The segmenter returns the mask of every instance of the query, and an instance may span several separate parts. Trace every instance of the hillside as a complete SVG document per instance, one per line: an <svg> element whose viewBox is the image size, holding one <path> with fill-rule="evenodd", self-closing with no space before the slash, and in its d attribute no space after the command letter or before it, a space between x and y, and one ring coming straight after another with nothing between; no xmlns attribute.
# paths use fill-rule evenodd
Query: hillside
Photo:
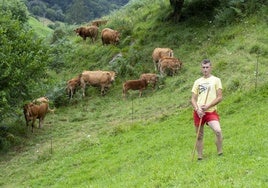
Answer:
<svg viewBox="0 0 268 188"><path fill-rule="evenodd" d="M47 94L57 107L55 114L49 114L45 121L45 129L37 130L33 134L25 129L24 120L21 113L21 132L27 134L24 142L6 155L1 155L0 166L1 170L0 187L194 187L267 187L267 138L266 114L268 91L268 49L266 17L262 16L267 8L234 24L219 26L207 20L187 20L176 24L163 18L170 9L166 2L152 4L144 2L131 5L108 16L109 21L107 26L122 31L122 37L119 46L102 46L100 39L94 44L83 40L69 31L68 44L57 57L64 62L48 73L54 78L55 86ZM218 105L224 137L224 156L219 158L216 154L213 134L209 128L205 127L205 156L202 162L191 161L195 137L192 118L192 108L189 103L192 84L200 75L199 62L206 57L213 61L213 74L222 79L224 100ZM162 77L157 89L153 92L149 87L144 93L140 99L137 92L131 92L126 100L122 100L122 83L128 79L135 79L143 72L154 72L151 54L154 48L161 46L174 48L174 54L183 61L183 67L175 77ZM84 69L110 69L119 71L113 86L103 98L97 88L88 88L85 99L81 97L81 90L76 93L73 101L68 101L63 89L67 80L79 74ZM122 58L117 59L113 64L109 63L118 53L122 53Z"/></svg>

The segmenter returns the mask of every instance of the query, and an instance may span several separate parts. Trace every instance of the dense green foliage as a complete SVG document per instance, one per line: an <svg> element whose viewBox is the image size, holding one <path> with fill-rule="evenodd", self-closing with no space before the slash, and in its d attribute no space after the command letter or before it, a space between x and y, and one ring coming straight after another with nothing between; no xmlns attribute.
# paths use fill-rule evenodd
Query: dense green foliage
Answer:
<svg viewBox="0 0 268 188"><path fill-rule="evenodd" d="M181 22L177 23L168 19L172 11L168 1L158 1L154 4L149 0L135 1L106 17L109 21L106 26L119 30L122 34L119 46L102 46L100 37L94 45L89 41L84 41L73 33L74 26L65 25L55 30L42 44L44 49L49 42L49 56L45 62L48 66L45 72L54 79L53 83L41 79L37 85L29 83L32 92L27 100L33 99L44 91L57 108L54 114L48 114L44 129L36 129L34 135L26 128L21 109L17 107L16 117L5 119L5 127L0 126L0 144L2 153L0 164L0 186L7 187L158 187L267 187L266 163L267 164L266 114L268 91L268 67L266 62L268 58L267 35L267 6L256 6L254 15L244 11L238 16L226 10L231 6L216 8L211 15L193 14L189 8L204 8L205 4L198 5L189 1L185 5ZM195 138L191 115L192 109L189 103L191 89L193 82L199 75L199 62L204 58L210 58L213 63L213 74L222 78L224 99L219 106L219 110L224 137L224 156L220 159L215 152L213 133L207 127L205 131L205 149L204 159L201 163L191 162L191 156ZM122 99L122 82L128 79L136 79L141 73L154 71L151 55L154 47L173 47L175 56L183 60L183 67L175 77L161 77L159 85L154 92L148 88L141 99L137 97L137 91L130 92L126 101ZM83 69L92 70L103 69L116 70L118 74L115 82L105 97L101 97L98 89L89 87L86 92L86 97L82 99L80 89L70 102L67 97L64 89L67 80L79 74ZM19 46L26 49L37 45L25 40L29 47ZM35 33L29 32L31 42L35 41ZM39 36L50 31L38 29ZM8 22L4 29L13 25ZM12 54L8 53L8 59L12 59ZM40 65L38 61L31 66ZM35 24L32 28L41 28ZM44 58L37 55L32 58ZM3 34L2 40L7 43ZM244 2L243 6L251 6ZM2 73L6 70L1 68Z"/></svg>
<svg viewBox="0 0 268 188"><path fill-rule="evenodd" d="M37 38L29 27L25 10L20 8L18 2L13 4L9 4L10 10L6 4L0 4L2 12L0 14L0 57L1 61L0 66L0 117L0 121L9 116L18 114L15 112L22 106L22 102L29 98L29 96L33 96L40 95L40 86L46 84L46 70L48 59L48 50L41 40Z"/></svg>
<svg viewBox="0 0 268 188"><path fill-rule="evenodd" d="M36 16L45 17L53 21L61 21L69 23L79 23L88 22L95 19L108 14L112 11L118 9L124 5L128 3L129 0L74 0L38 0L40 1L32 0L27 0L27 6L29 10L32 14Z"/></svg>

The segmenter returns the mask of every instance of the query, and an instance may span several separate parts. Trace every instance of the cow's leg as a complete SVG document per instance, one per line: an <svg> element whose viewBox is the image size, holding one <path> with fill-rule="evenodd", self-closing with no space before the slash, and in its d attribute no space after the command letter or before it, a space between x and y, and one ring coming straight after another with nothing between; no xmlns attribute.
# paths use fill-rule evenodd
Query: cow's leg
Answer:
<svg viewBox="0 0 268 188"><path fill-rule="evenodd" d="M105 87L103 86L101 86L101 95L104 96L105 94Z"/></svg>
<svg viewBox="0 0 268 188"><path fill-rule="evenodd" d="M41 118L43 117L39 118L39 129L42 128L43 118Z"/></svg>
<svg viewBox="0 0 268 188"><path fill-rule="evenodd" d="M35 116L32 120L32 134L34 129L34 124L36 119Z"/></svg>
<svg viewBox="0 0 268 188"><path fill-rule="evenodd" d="M139 97L143 96L142 95L142 89L140 89L139 92Z"/></svg>
<svg viewBox="0 0 268 188"><path fill-rule="evenodd" d="M155 70L157 73L159 71L159 67L157 66L159 66L157 62L154 62Z"/></svg>
<svg viewBox="0 0 268 188"><path fill-rule="evenodd" d="M82 91L82 96L85 97L85 84L83 84L81 85Z"/></svg>
<svg viewBox="0 0 268 188"><path fill-rule="evenodd" d="M123 86L122 92L122 96L125 100L125 90Z"/></svg>
<svg viewBox="0 0 268 188"><path fill-rule="evenodd" d="M69 99L72 99L75 92L73 87L72 89L71 87Z"/></svg>
<svg viewBox="0 0 268 188"><path fill-rule="evenodd" d="M155 90L156 82L153 82L152 85L152 89Z"/></svg>

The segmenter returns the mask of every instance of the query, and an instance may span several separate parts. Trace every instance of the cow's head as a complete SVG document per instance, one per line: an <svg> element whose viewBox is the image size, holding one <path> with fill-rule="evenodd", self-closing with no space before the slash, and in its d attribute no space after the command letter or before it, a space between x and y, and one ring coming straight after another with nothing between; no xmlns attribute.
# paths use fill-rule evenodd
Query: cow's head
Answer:
<svg viewBox="0 0 268 188"><path fill-rule="evenodd" d="M77 28L73 31L77 34L75 35L80 35L81 29L81 27Z"/></svg>
<svg viewBox="0 0 268 188"><path fill-rule="evenodd" d="M113 71L109 71L110 76L111 78L111 82L114 82L115 81L116 73Z"/></svg>
<svg viewBox="0 0 268 188"><path fill-rule="evenodd" d="M115 30L114 33L114 41L117 45L119 43L120 39L120 33L119 32Z"/></svg>
<svg viewBox="0 0 268 188"><path fill-rule="evenodd" d="M25 118L27 126L28 124L28 123L31 119L31 109L30 109L33 104L31 103L27 104L26 103L23 107L23 111Z"/></svg>

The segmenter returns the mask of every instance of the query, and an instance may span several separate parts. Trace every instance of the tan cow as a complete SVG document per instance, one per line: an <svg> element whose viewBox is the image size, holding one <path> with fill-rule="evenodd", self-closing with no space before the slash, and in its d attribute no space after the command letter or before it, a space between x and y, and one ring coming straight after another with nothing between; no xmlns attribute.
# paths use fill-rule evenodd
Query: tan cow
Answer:
<svg viewBox="0 0 268 188"><path fill-rule="evenodd" d="M48 111L49 107L48 103L44 102L43 102L39 104L35 104L31 102L32 103L26 104L23 106L23 110L26 122L26 126L28 126L30 121L32 121L32 131L33 133L34 124L36 119L39 119L39 128L42 128L44 120L45 117Z"/></svg>
<svg viewBox="0 0 268 188"><path fill-rule="evenodd" d="M106 71L98 70L96 71L83 71L81 75L80 76L80 82L83 92L83 96L85 96L85 89L86 85L96 86L100 86L101 88L101 95L105 95L105 89L109 89L114 81L115 79L115 75L116 75L114 71Z"/></svg>
<svg viewBox="0 0 268 188"><path fill-rule="evenodd" d="M174 53L173 55L173 50L169 48L155 48L152 54L152 56L156 72L157 71L159 71L158 66L159 68L158 64L160 59L164 57L173 57Z"/></svg>
<svg viewBox="0 0 268 188"><path fill-rule="evenodd" d="M72 99L74 94L75 94L77 89L80 85L80 76L76 76L78 77L75 77L67 81L67 87L66 89L70 100L71 99Z"/></svg>
<svg viewBox="0 0 268 188"><path fill-rule="evenodd" d="M53 112L54 114L55 109L53 109L53 110L49 108L49 101L48 97L44 96L33 100L32 103L35 104L41 105L39 104L43 103L47 103L48 105L48 112Z"/></svg>
<svg viewBox="0 0 268 188"><path fill-rule="evenodd" d="M48 97L44 96L33 100L32 102L35 104L45 103L49 103L49 101Z"/></svg>
<svg viewBox="0 0 268 188"><path fill-rule="evenodd" d="M99 26L107 24L108 21L106 20L96 20L92 21L91 25L99 27Z"/></svg>
<svg viewBox="0 0 268 188"><path fill-rule="evenodd" d="M178 70L182 67L182 63L179 59L172 57L164 57L159 60L159 70L161 75L164 75L166 72L166 70L170 70L171 71L173 76L174 76L174 75L177 71Z"/></svg>
<svg viewBox="0 0 268 188"><path fill-rule="evenodd" d="M98 34L98 27L96 26L89 26L85 27L80 27L75 29L74 31L75 31L77 35L81 36L84 39L82 40L86 40L87 37L91 38L91 39L93 43L97 40Z"/></svg>
<svg viewBox="0 0 268 188"><path fill-rule="evenodd" d="M123 88L122 92L123 98L125 98L128 91L129 90L139 90L139 97L143 96L142 95L142 91L147 88L148 84L148 81L145 79L141 79L137 80L129 80L123 83Z"/></svg>
<svg viewBox="0 0 268 188"><path fill-rule="evenodd" d="M102 30L101 35L102 43L103 45L114 44L118 44L120 39L119 40L120 34L118 31L110 29L111 28L106 28Z"/></svg>
<svg viewBox="0 0 268 188"><path fill-rule="evenodd" d="M144 79L148 81L147 82L151 84L153 89L155 89L156 84L158 80L158 78L157 74L153 73L145 73L140 75L140 79Z"/></svg>

